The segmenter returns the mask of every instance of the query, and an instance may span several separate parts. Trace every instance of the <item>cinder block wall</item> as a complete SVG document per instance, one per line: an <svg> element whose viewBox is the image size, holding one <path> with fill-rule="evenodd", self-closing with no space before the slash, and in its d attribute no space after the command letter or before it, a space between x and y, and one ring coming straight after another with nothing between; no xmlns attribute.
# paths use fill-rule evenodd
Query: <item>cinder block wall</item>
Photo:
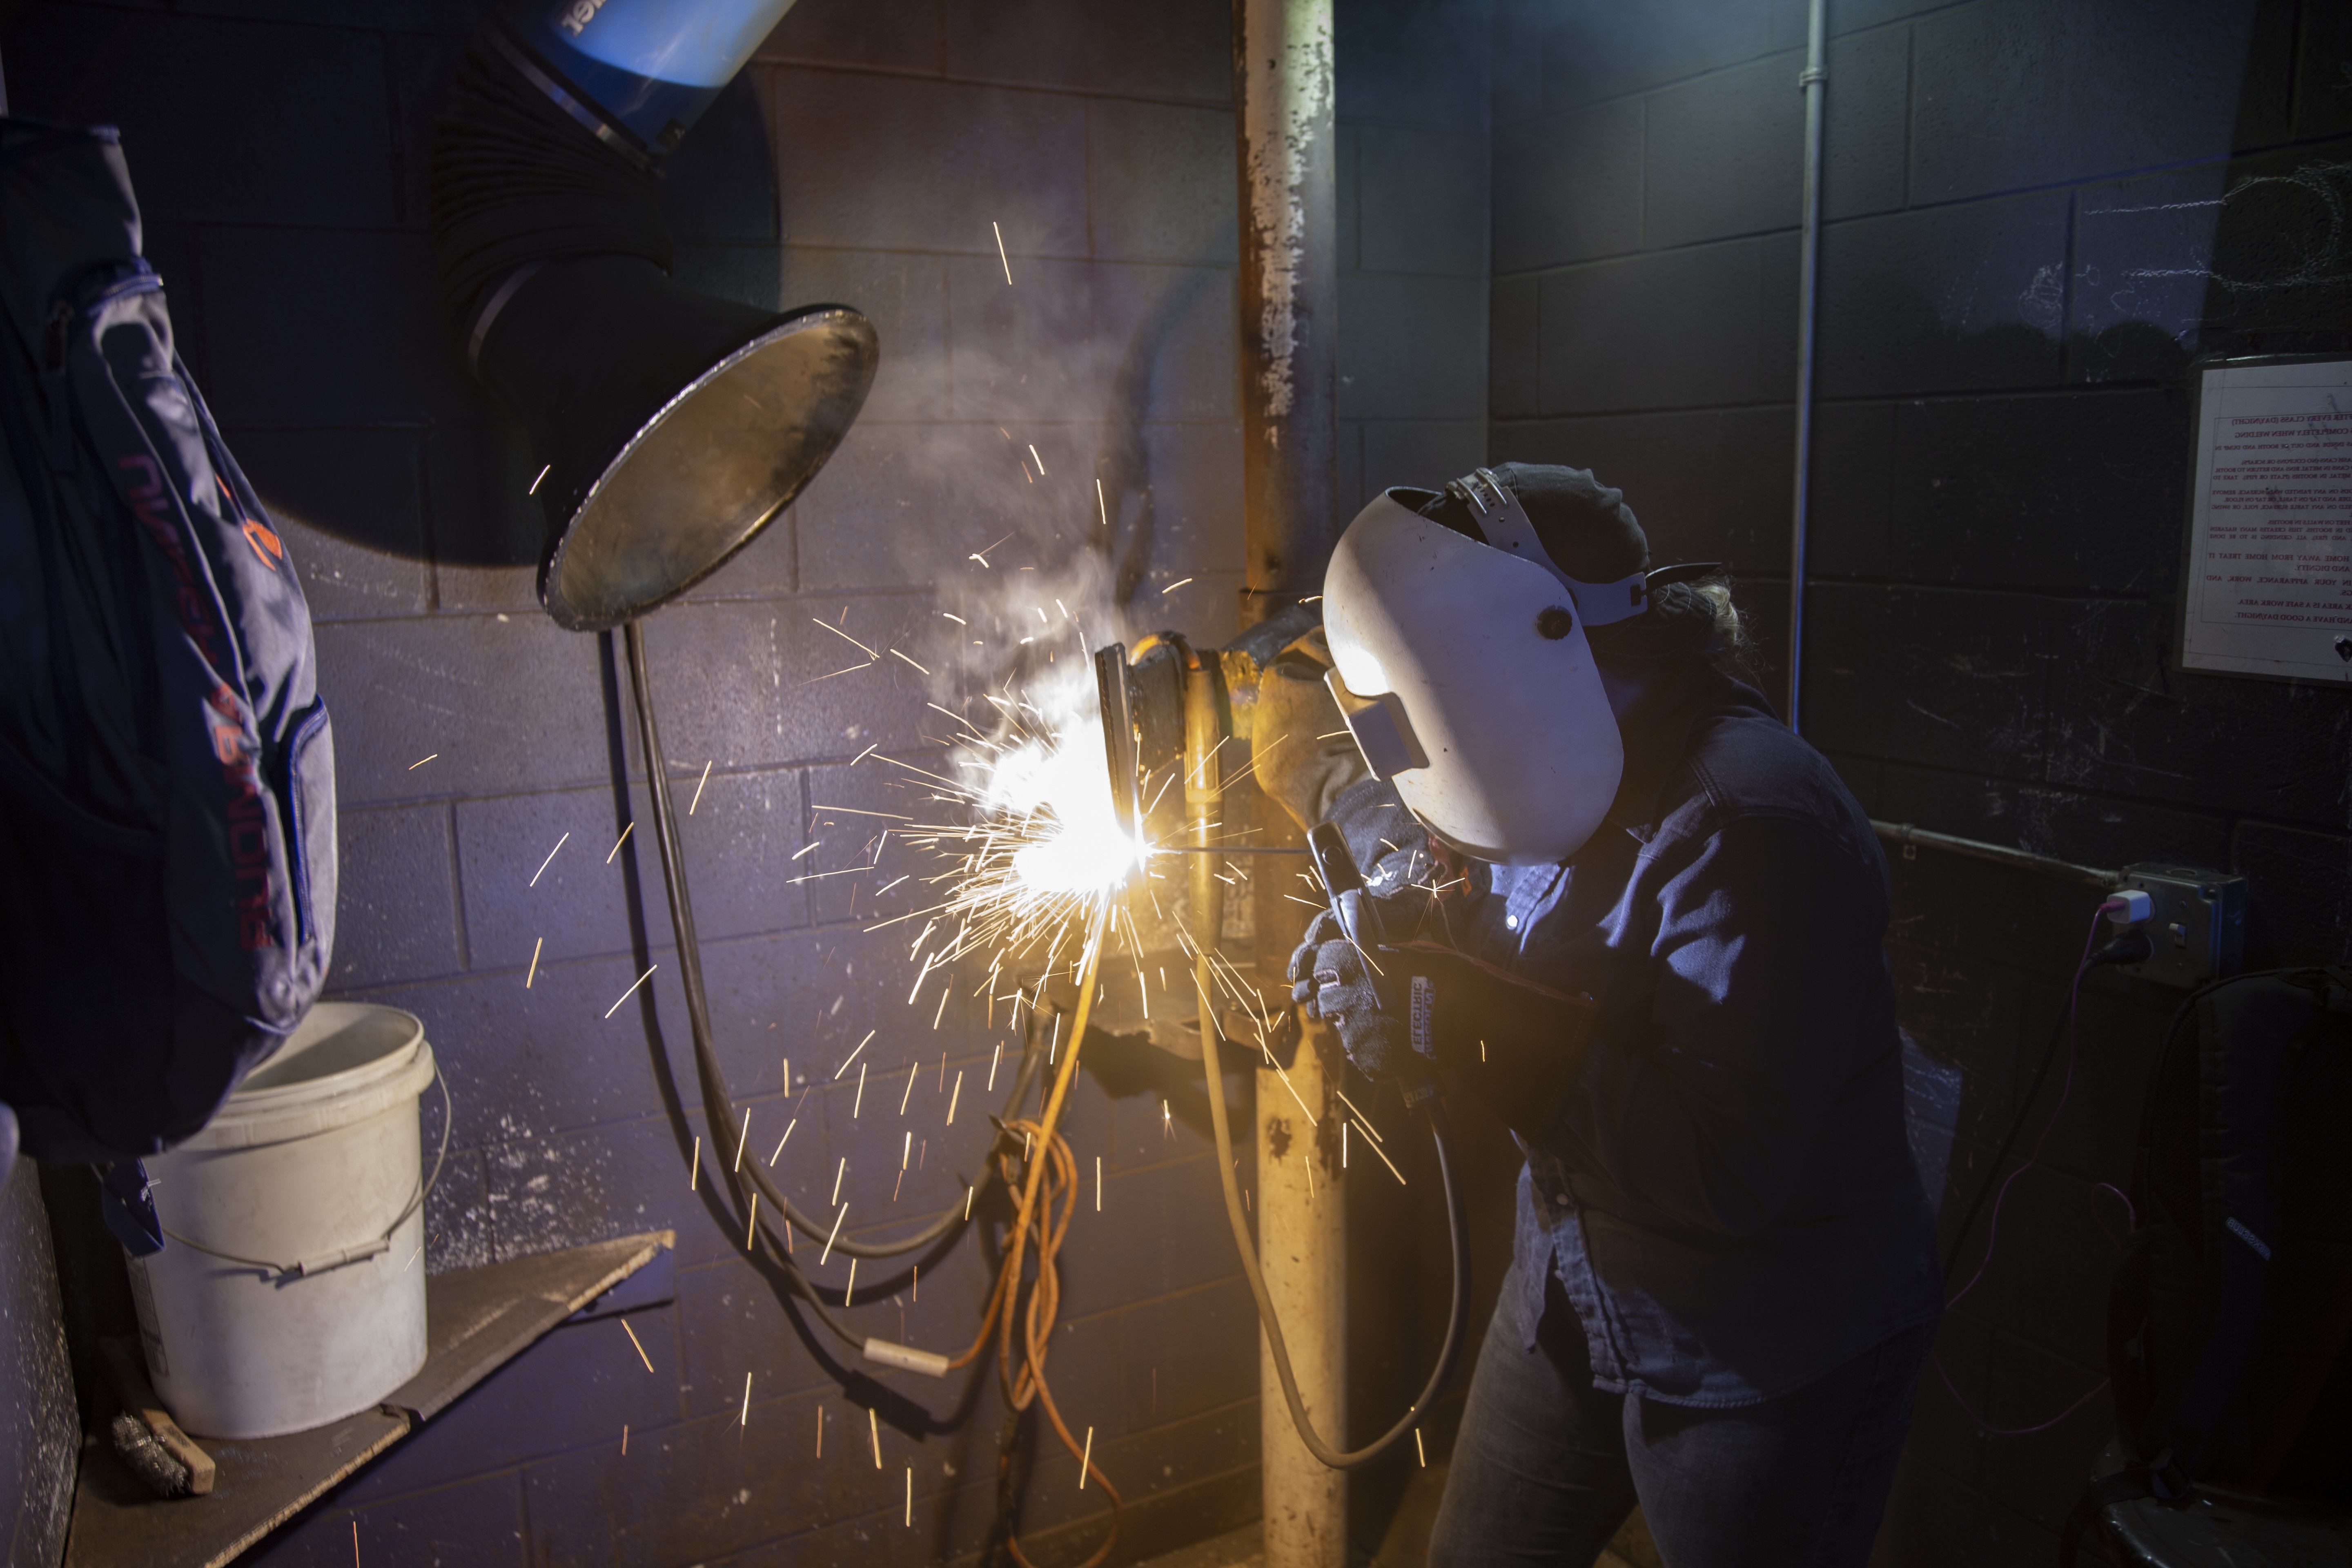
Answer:
<svg viewBox="0 0 2352 1568"><path fill-rule="evenodd" d="M2197 353L2346 348L2352 300L2341 268L2299 271L2284 253L2330 253L2352 121L2341 8L2315 3L2080 4L1832 0L1815 513L1804 725L1874 815L2105 865L2162 858L2243 871L2253 883L2249 966L2341 960L2352 903L2342 759L2352 708L2342 689L2181 675L2171 669L2189 454L2185 366ZM1777 668L1785 619L1801 134L1802 0L1666 0L1642 6L1505 3L1496 12L1491 456L1585 464L1626 489L1661 558L1731 562ZM2052 1560L2056 1533L2113 1422L2102 1384L2104 1296L2126 1216L2106 1184L2126 1185L2145 1076L2179 994L2103 973L2085 984L2069 1095L2056 1121L2064 1058L2026 1124L2024 1150L2049 1132L2042 1163L2011 1189L1997 1257L1974 1293L1946 1319L1881 1548L1886 1563L1987 1565ZM1934 1060L1962 1073L1962 1118L1943 1205L1947 1241L2054 1026L2096 897L2090 889L1925 851L1895 861L1892 945L1906 1026ZM1983 1259L1981 1219L1958 1279Z"/></svg>
<svg viewBox="0 0 2352 1568"><path fill-rule="evenodd" d="M282 524L311 602L339 750L343 878L334 993L411 1007L425 1020L457 1109L423 1266L436 1273L658 1226L678 1231L676 1301L631 1316L653 1373L609 1320L560 1330L260 1553L273 1563L345 1562L355 1520L365 1563L938 1562L974 1551L992 1517L1000 1405L993 1371L941 1384L894 1374L843 1391L839 1345L798 1332L741 1256L742 1220L688 1183L647 1058L650 1032L695 1100L656 862L642 831L608 860L620 825L646 808L632 741L627 808L615 805L605 650L548 622L533 598L537 459L509 414L467 378L442 313L425 224L431 127L478 5L235 3L193 6L36 3L4 43L16 112L121 125L183 347L233 445ZM916 904L896 873L795 880L858 863L875 821L825 807L908 812L884 758L935 766L945 730L926 676L894 658L838 677L864 657L814 619L932 667L951 611L1030 564L1058 580L1096 535L1099 477L1136 619L1221 641L1234 631L1240 550L1234 300L1235 181L1227 6L1220 0L963 5L937 0L803 0L676 157L664 186L691 283L761 304L855 303L879 325L885 366L866 413L835 463L755 547L648 626L652 661L684 828L721 1055L761 1152L799 1119L780 1173L818 1211L845 1157L851 1226L884 1231L955 1203L989 1104L978 1089L1006 1021L961 984L940 1013L908 1005L909 929L867 930ZM1050 1372L1056 1398L1128 1499L1130 1541L1166 1546L1255 1514L1256 1339L1201 1137L1164 1133L1156 1093L1117 1099L1086 1081L1067 1125L1082 1170L1104 1159L1102 1215L1080 1205ZM1341 489L1459 471L1484 440L1486 9L1352 1L1340 10L1349 320L1391 324L1343 348L1350 437ZM983 1266L969 1245L915 1281L868 1270L848 1316L864 1332L957 1347L977 1321ZM1099 1537L1105 1502L1050 1437L1034 1450L1021 1524L1049 1561L1083 1555ZM832 1069L873 1028L863 1115ZM894 1203L900 1126L931 1144ZM690 1111L708 1161L735 1147ZM660 965L641 998L604 1016L640 971ZM634 855L646 928L633 939L628 873ZM951 1133L940 1085L967 1075ZM874 1465L865 1405L878 1409L883 1466Z"/></svg>

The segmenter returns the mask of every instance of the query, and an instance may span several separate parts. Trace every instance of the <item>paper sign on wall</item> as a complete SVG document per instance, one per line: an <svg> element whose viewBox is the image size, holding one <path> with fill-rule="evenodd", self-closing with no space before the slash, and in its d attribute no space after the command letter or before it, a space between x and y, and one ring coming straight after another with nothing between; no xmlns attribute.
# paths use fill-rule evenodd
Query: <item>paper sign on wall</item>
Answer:
<svg viewBox="0 0 2352 1568"><path fill-rule="evenodd" d="M2336 644L2352 637L2352 359L2225 363L2201 369L2180 659L2183 669L2344 681L2352 667Z"/></svg>

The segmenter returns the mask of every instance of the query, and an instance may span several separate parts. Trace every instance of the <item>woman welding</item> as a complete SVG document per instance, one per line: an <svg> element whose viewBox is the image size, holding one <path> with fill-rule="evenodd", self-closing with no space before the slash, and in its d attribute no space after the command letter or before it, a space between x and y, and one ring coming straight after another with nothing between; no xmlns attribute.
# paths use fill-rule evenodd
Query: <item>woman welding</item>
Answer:
<svg viewBox="0 0 2352 1568"><path fill-rule="evenodd" d="M1507 464L1431 491L1390 489L1358 515L1337 546L1324 588L1331 689L1361 758L1307 747L1268 786L1302 822L1334 821L1368 868L1369 956L1321 914L1291 963L1297 1001L1336 1027L1353 1063L1370 1077L1440 1075L1494 1108L1523 1148L1513 1264L1480 1353L1430 1553L1433 1564L1589 1564L1636 1502L1674 1568L1864 1564L1885 1507L1941 1300L1928 1205L1907 1146L1894 990L1882 944L1890 913L1886 868L1865 815L1826 762L1732 673L1740 631L1727 591L1647 573L1647 541L1621 495L1580 469ZM1322 695L1294 680L1291 706Z"/></svg>

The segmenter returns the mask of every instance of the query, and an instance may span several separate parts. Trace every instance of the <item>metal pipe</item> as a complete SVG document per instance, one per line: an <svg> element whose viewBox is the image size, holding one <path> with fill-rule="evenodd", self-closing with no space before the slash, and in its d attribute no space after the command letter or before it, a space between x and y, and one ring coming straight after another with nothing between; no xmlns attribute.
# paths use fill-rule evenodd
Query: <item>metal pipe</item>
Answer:
<svg viewBox="0 0 2352 1568"><path fill-rule="evenodd" d="M1338 313L1335 91L1332 0L1234 0L1233 26L1241 212L1238 290L1245 552L1241 620L1244 628L1317 593L1337 531L1336 342Z"/></svg>
<svg viewBox="0 0 2352 1568"><path fill-rule="evenodd" d="M2014 847L1918 828L1909 824L1894 824L1874 819L1870 824L1880 837L1908 847L1920 845L2112 890L2122 884L2124 875L2118 870L2091 867Z"/></svg>
<svg viewBox="0 0 2352 1568"><path fill-rule="evenodd" d="M1807 63L1798 80L1806 100L1804 166L1802 195L1794 460L1786 720L1791 731L1801 733L1801 708L1814 392L1824 106L1826 0L1809 0Z"/></svg>
<svg viewBox="0 0 2352 1568"><path fill-rule="evenodd" d="M1238 287L1245 560L1239 619L1245 629L1317 594L1338 530L1336 355L1338 297L1334 24L1332 0L1233 0L1241 246ZM1255 1215L1266 1290L1300 1353L1293 1366L1305 1403L1326 1430L1344 1431L1344 1246L1339 1184L1324 1178L1310 1196L1306 1175L1315 1133L1296 1112L1292 1088L1312 1107L1324 1101L1325 1027L1309 1025L1287 1089L1266 1068L1259 1071ZM1261 1348L1261 1416L1264 1560L1266 1568L1342 1568L1346 1559L1346 1479L1316 1459L1292 1426L1269 1352ZM1254 876L1255 974L1271 1006L1288 1006L1283 970L1304 929L1298 907L1281 898L1286 876ZM1304 841L1285 812L1261 795L1258 844L1294 848Z"/></svg>

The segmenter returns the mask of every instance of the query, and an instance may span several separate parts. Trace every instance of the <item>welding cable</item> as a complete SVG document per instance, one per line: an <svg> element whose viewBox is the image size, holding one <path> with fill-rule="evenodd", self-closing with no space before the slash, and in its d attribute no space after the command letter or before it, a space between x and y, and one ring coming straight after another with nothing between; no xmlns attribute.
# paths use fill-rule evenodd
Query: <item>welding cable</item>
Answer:
<svg viewBox="0 0 2352 1568"><path fill-rule="evenodd" d="M1453 1265L1448 1319L1441 1351L1420 1396L1387 1433L1355 1451L1335 1449L1317 1432L1301 1399L1280 1324L1265 1284L1257 1253L1250 1237L1236 1179L1220 1058L1220 1035L1213 1033L1205 955L1196 965L1207 1095L1227 1215L1293 1424L1304 1446L1319 1461L1335 1470L1362 1467L1383 1454L1417 1426L1456 1363L1465 1337L1470 1279L1465 1202L1457 1184L1448 1122L1439 1096L1430 1094L1422 1103L1435 1150L1447 1213Z"/></svg>
<svg viewBox="0 0 2352 1568"><path fill-rule="evenodd" d="M655 715L641 621L624 627L624 639L644 752L656 840L686 999L697 1077L706 1113L712 1127L734 1126L738 1116L715 1051L697 936L667 767ZM862 1352L866 1341L835 1318L817 1289L762 1216L753 1227L789 1288L835 1335ZM740 1180L747 1177L772 1214L815 1242L828 1238L828 1227L801 1213L768 1172L755 1161L743 1169L719 1169L740 1210L750 1205ZM833 1237L832 1249L855 1258L894 1258L923 1250L971 1223L964 1217L974 1205L955 1207L913 1235L886 1242L857 1242ZM1034 1070L1034 1051L1028 1051L1016 1076L1005 1106L1009 1114L1026 1093ZM977 1185L991 1180L991 1166L985 1155Z"/></svg>

